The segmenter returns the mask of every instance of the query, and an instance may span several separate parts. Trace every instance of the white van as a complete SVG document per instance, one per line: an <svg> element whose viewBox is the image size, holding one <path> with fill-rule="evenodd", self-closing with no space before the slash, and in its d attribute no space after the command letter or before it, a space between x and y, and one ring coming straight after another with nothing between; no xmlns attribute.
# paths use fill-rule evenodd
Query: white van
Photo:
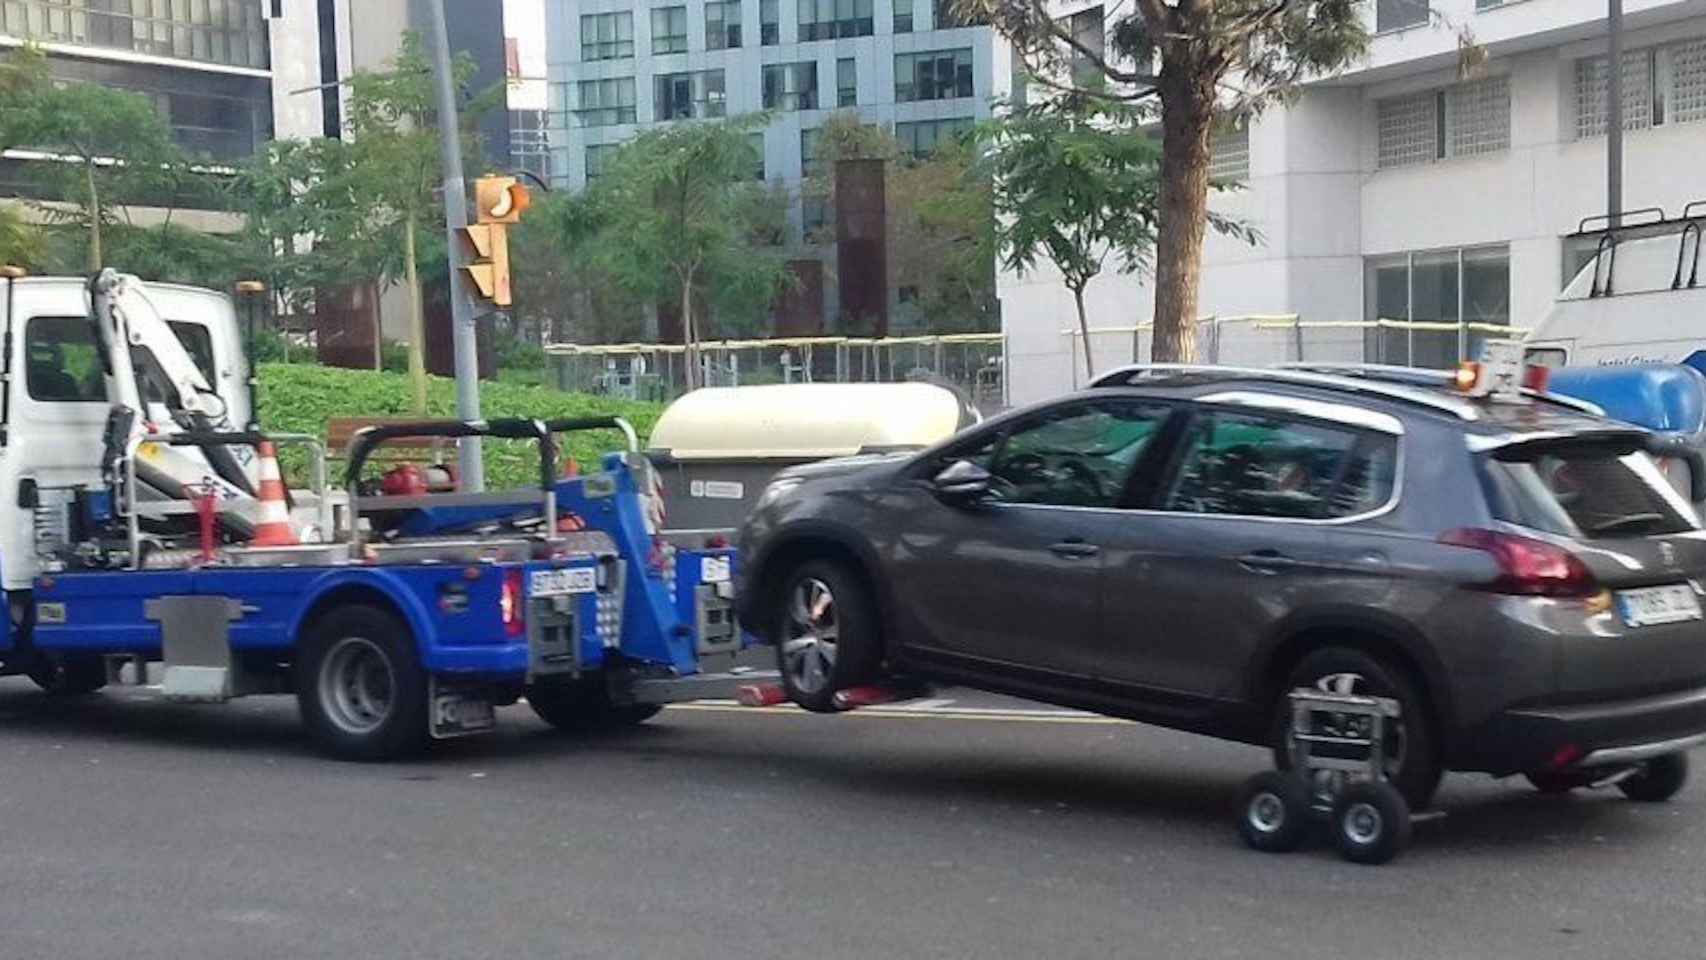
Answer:
<svg viewBox="0 0 1706 960"><path fill-rule="evenodd" d="M1551 310L1526 337L1527 359L1550 366L1596 366L1659 362L1684 363L1706 372L1706 255L1702 255L1701 232L1706 220L1705 201L1688 205L1682 218L1644 225L1624 231L1638 237L1613 243L1603 231L1596 253L1563 290Z"/></svg>

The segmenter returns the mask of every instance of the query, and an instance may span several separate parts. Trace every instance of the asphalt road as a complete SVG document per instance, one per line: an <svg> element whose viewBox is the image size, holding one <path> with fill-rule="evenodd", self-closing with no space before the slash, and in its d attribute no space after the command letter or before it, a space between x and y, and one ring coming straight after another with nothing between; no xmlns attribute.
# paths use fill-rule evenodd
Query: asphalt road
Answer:
<svg viewBox="0 0 1706 960"><path fill-rule="evenodd" d="M556 736L520 707L503 710L498 735L446 745L423 763L344 765L311 754L288 699L257 699L220 707L183 707L107 694L76 704L47 701L25 681L0 681L0 958L581 958L1105 958L1114 957L1507 958L1700 956L1706 917L1706 789L1695 784L1669 806L1635 806L1614 793L1544 799L1516 783L1452 777L1441 796L1448 818L1420 826L1411 852L1386 868L1352 867L1322 848L1282 857L1250 853L1234 837L1228 806L1241 779L1264 762L1260 751L1126 724L1061 714L989 713L981 700L830 718L709 706L672 708L643 728L588 739Z"/></svg>

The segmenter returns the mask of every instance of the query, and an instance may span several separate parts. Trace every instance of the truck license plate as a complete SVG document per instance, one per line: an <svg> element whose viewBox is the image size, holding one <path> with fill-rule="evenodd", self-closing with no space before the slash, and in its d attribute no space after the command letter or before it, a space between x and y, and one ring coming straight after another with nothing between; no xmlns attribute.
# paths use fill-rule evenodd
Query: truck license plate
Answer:
<svg viewBox="0 0 1706 960"><path fill-rule="evenodd" d="M1625 624L1632 627L1672 623L1702 619L1702 609L1692 587L1685 585L1671 585L1632 590L1618 591L1615 596L1620 613Z"/></svg>
<svg viewBox="0 0 1706 960"><path fill-rule="evenodd" d="M731 576L731 563L727 557L707 556L701 560L701 583L721 583L729 581Z"/></svg>
<svg viewBox="0 0 1706 960"><path fill-rule="evenodd" d="M441 739L482 732L492 729L495 725L495 711L492 703L483 698L449 693L438 693L432 699L432 736Z"/></svg>
<svg viewBox="0 0 1706 960"><path fill-rule="evenodd" d="M534 597L544 597L593 592L596 590L596 569L588 567L577 568L533 571L530 577L530 595Z"/></svg>

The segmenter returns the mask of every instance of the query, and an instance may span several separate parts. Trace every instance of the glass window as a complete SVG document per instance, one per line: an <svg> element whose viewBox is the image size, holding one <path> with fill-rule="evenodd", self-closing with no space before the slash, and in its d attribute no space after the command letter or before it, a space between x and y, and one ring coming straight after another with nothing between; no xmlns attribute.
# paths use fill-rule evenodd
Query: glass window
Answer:
<svg viewBox="0 0 1706 960"><path fill-rule="evenodd" d="M217 386L211 331L204 324L182 321L167 321L169 327L185 349L209 386Z"/></svg>
<svg viewBox="0 0 1706 960"><path fill-rule="evenodd" d="M6 0L0 4L0 31L22 38L132 50L153 55L264 69L269 66L267 51L267 26L257 3L216 0L203 0L192 7L190 3L108 0Z"/></svg>
<svg viewBox="0 0 1706 960"><path fill-rule="evenodd" d="M895 137L914 159L926 159L943 143L964 134L972 128L975 122L973 118L964 117L939 120L896 122L895 127Z"/></svg>
<svg viewBox="0 0 1706 960"><path fill-rule="evenodd" d="M630 58L634 56L633 15L630 10L612 13L581 15L581 40L583 61Z"/></svg>
<svg viewBox="0 0 1706 960"><path fill-rule="evenodd" d="M1381 169L1505 151L1509 149L1511 122L1509 77L1502 74L1446 88L1383 99L1377 102L1377 166Z"/></svg>
<svg viewBox="0 0 1706 960"><path fill-rule="evenodd" d="M1189 433L1178 471L1164 500L1164 509L1190 513L1302 519L1322 519L1351 516L1375 510L1389 501L1394 483L1396 444L1395 438L1267 415L1218 412L1201 414Z"/></svg>
<svg viewBox="0 0 1706 960"><path fill-rule="evenodd" d="M1491 510L1499 519L1535 530L1566 536L1589 539L1675 534L1693 529L1693 525L1675 506L1662 474L1646 454L1621 446L1575 444L1565 447L1529 448L1487 458L1484 463Z"/></svg>
<svg viewBox="0 0 1706 960"><path fill-rule="evenodd" d="M1099 507L1118 506L1137 460L1170 412L1167 405L1125 400L1105 400L1070 404L1044 413L1040 418L1021 425L994 444L972 452L969 458L985 467L993 477L992 495L1002 502Z"/></svg>
<svg viewBox="0 0 1706 960"><path fill-rule="evenodd" d="M98 345L88 319L83 317L34 317L26 325L26 387L31 399L48 402L104 402L106 398L105 379Z"/></svg>
<svg viewBox="0 0 1706 960"><path fill-rule="evenodd" d="M652 53L657 54L684 52L688 51L688 37L687 14L685 6L655 8L651 12L652 36Z"/></svg>
<svg viewBox="0 0 1706 960"><path fill-rule="evenodd" d="M1429 19L1429 6L1427 0L1376 0L1376 33L1402 29L1426 23Z"/></svg>
<svg viewBox="0 0 1706 960"><path fill-rule="evenodd" d="M586 179L589 183L602 175L607 165L621 148L621 144L596 144L587 146L585 153L585 159Z"/></svg>
<svg viewBox="0 0 1706 960"><path fill-rule="evenodd" d="M577 113L580 124L585 127L597 127L621 124L633 124L636 120L636 85L634 77L579 81L580 108Z"/></svg>
<svg viewBox="0 0 1706 960"><path fill-rule="evenodd" d="M848 107L857 105L857 67L855 58L842 58L837 60L837 103L839 107Z"/></svg>
<svg viewBox="0 0 1706 960"><path fill-rule="evenodd" d="M654 101L655 119L659 121L682 119L721 117L725 115L726 103L723 69L660 75L654 78Z"/></svg>
<svg viewBox="0 0 1706 960"><path fill-rule="evenodd" d="M741 47L741 10L739 0L710 0L705 6L706 38L706 49L732 49Z"/></svg>
<svg viewBox="0 0 1706 960"><path fill-rule="evenodd" d="M760 0L761 30L761 46L771 46L779 44L779 0Z"/></svg>
<svg viewBox="0 0 1706 960"><path fill-rule="evenodd" d="M895 97L897 102L936 100L971 97L973 93L972 52L970 48L955 50L900 54L895 55Z"/></svg>
<svg viewBox="0 0 1706 960"><path fill-rule="evenodd" d="M1365 335L1365 361L1440 368L1454 367L1460 360L1477 357L1484 339L1505 337L1510 320L1509 248L1498 246L1455 250L1421 252L1369 259L1366 266L1368 301L1365 318L1371 325Z"/></svg>
<svg viewBox="0 0 1706 960"><path fill-rule="evenodd" d="M818 108L817 87L817 63L813 61L786 64L766 65L762 69L762 100L764 109L778 109L784 111L809 110Z"/></svg>
<svg viewBox="0 0 1706 960"><path fill-rule="evenodd" d="M1103 6L1096 6L1061 18L1061 25L1067 29L1077 46L1068 45L1070 69L1074 82L1080 85L1088 85L1103 73L1095 61L1104 55L1104 31L1105 15ZM1093 54L1094 58L1079 50L1079 45Z"/></svg>
<svg viewBox="0 0 1706 960"><path fill-rule="evenodd" d="M1248 181L1250 155L1248 120L1235 120L1218 126L1211 132L1209 175L1212 181L1220 183L1240 183Z"/></svg>
<svg viewBox="0 0 1706 960"><path fill-rule="evenodd" d="M911 33L914 29L914 0L894 0L892 32L896 34Z"/></svg>
<svg viewBox="0 0 1706 960"><path fill-rule="evenodd" d="M800 137L801 149L801 174L803 178L810 178L815 176L820 172L817 168L817 153L822 133L821 129L806 129L801 131Z"/></svg>
<svg viewBox="0 0 1706 960"><path fill-rule="evenodd" d="M873 0L798 0L799 41L807 41L872 35L874 31Z"/></svg>
<svg viewBox="0 0 1706 960"><path fill-rule="evenodd" d="M748 143L756 156L755 180L762 181L766 178L764 134L760 132L748 133Z"/></svg>

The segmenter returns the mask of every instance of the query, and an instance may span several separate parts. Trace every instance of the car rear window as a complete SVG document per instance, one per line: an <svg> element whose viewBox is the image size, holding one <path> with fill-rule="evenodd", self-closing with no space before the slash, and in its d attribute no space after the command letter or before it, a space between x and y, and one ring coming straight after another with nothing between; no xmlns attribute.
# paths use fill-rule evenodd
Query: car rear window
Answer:
<svg viewBox="0 0 1706 960"><path fill-rule="evenodd" d="M1696 528L1649 455L1621 445L1577 445L1520 449L1497 452L1485 459L1483 473L1488 483L1490 504L1498 519L1536 530L1583 539L1594 539L1673 534Z"/></svg>

